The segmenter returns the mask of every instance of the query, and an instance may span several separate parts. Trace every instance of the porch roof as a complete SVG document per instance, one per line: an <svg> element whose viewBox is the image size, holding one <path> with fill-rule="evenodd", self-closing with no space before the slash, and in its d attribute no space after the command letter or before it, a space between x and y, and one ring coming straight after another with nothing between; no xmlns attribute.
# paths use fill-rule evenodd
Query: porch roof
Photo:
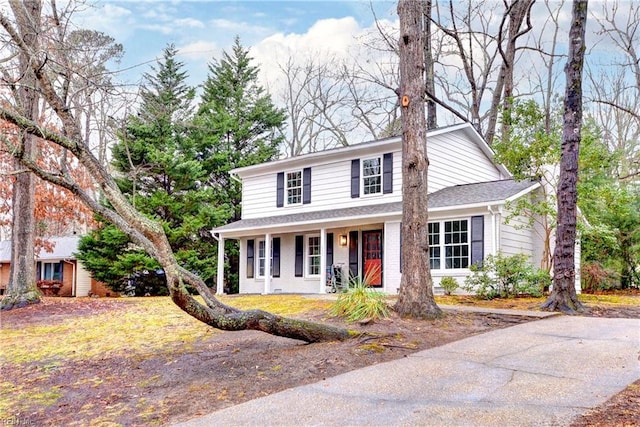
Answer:
<svg viewBox="0 0 640 427"><path fill-rule="evenodd" d="M336 223L336 226L343 226L352 223L375 222L394 217L402 217L402 201L390 203L365 205L360 206L327 210L306 212L259 218L244 219L213 229L213 233L222 233L230 237L238 237L248 232L269 229L282 229L295 227L316 226L329 223ZM513 179L452 186L428 195L429 212L438 212L471 208L489 205L498 205L518 198L541 186L538 182L528 181L517 182Z"/></svg>

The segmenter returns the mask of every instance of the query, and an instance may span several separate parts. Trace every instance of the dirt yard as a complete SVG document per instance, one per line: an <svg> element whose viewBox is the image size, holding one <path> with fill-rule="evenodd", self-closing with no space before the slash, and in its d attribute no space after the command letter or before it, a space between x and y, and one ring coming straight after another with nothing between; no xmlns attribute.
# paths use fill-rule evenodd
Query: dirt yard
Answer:
<svg viewBox="0 0 640 427"><path fill-rule="evenodd" d="M306 344L253 331L220 333L187 320L163 299L160 305L152 299L64 299L48 298L43 304L1 314L2 340L0 396L0 420L37 426L122 425L130 426L168 425L288 388L316 381L368 365L402 357L416 351L440 345L469 336L531 320L523 317L466 313L450 311L444 319L427 322L403 320L396 317L366 325L347 326L380 335L341 343ZM637 385L622 402L613 403L613 409L621 413L633 407L625 407L625 402L634 402L633 413L612 419L610 404L603 412L594 411L574 425L623 425L637 415L638 391ZM640 317L640 305L598 306L591 315ZM327 302L314 302L312 311L305 311L303 302L300 312L292 316L337 324L342 322L326 314ZM109 338L89 334L89 318L98 319ZM144 321L157 315L154 326L145 326ZM109 327L108 322L122 323L125 328ZM33 347L30 351L19 347L26 343ZM133 321L127 320L132 312L137 314ZM178 323L162 323L174 317ZM172 337L163 341L159 335ZM71 338L63 338L66 330ZM48 349L40 354L38 348Z"/></svg>

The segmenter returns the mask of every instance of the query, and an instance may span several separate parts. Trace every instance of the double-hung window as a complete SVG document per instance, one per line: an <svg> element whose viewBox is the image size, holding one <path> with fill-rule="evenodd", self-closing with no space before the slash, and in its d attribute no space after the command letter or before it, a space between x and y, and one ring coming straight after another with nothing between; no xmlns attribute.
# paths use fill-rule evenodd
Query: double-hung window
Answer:
<svg viewBox="0 0 640 427"><path fill-rule="evenodd" d="M375 158L367 159L362 160L362 180L363 178L362 186L364 195L378 194L382 192L382 175L381 160L380 156Z"/></svg>
<svg viewBox="0 0 640 427"><path fill-rule="evenodd" d="M468 220L457 220L453 221L444 221L444 237L445 259L445 268L449 269L468 268L469 264L469 247Z"/></svg>
<svg viewBox="0 0 640 427"><path fill-rule="evenodd" d="M320 244L320 237L316 235L314 236L307 236L307 254L306 252L307 265L306 272L308 277L311 276L319 276L320 274L321 251Z"/></svg>
<svg viewBox="0 0 640 427"><path fill-rule="evenodd" d="M296 205L302 203L302 190L303 186L302 177L302 171L294 171L292 172L287 172L286 175L285 186L286 184L286 195L287 205Z"/></svg>
<svg viewBox="0 0 640 427"><path fill-rule="evenodd" d="M433 269L459 269L468 268L470 264L470 249L469 222L467 219L436 222L428 223L429 252L430 256L430 267Z"/></svg>
<svg viewBox="0 0 640 427"><path fill-rule="evenodd" d="M428 224L428 231L430 262L430 269L440 269L441 263L440 233L440 222L433 222Z"/></svg>
<svg viewBox="0 0 640 427"><path fill-rule="evenodd" d="M258 246L256 264L257 262L257 276L260 278L264 278L265 274L266 250L265 244L265 240L258 240ZM275 246L272 241L270 258L270 264L272 275L274 275L274 264L273 260L274 246Z"/></svg>

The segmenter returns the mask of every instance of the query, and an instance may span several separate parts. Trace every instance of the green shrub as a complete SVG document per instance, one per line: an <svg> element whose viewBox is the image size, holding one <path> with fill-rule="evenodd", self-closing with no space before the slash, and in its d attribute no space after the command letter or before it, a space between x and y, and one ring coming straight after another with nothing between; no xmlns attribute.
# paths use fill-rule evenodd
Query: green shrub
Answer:
<svg viewBox="0 0 640 427"><path fill-rule="evenodd" d="M498 297L507 298L525 294L536 296L542 295L543 290L550 285L551 279L546 271L533 268L524 253L506 257L500 253L496 255L490 255L486 257L481 267L474 264L470 267L472 274L465 279L464 289L471 292L475 292L480 298L491 299Z"/></svg>
<svg viewBox="0 0 640 427"><path fill-rule="evenodd" d="M452 277L448 276L446 276L442 278L440 282L440 286L444 289L444 293L445 295L449 295L459 287L459 285L456 279Z"/></svg>
<svg viewBox="0 0 640 427"><path fill-rule="evenodd" d="M331 315L342 317L351 322L367 319L375 320L388 317L390 310L388 303L386 302L384 293L377 291L370 287L371 278L374 274L368 274L363 278L359 276L350 278L348 291L339 295L338 298L331 308Z"/></svg>

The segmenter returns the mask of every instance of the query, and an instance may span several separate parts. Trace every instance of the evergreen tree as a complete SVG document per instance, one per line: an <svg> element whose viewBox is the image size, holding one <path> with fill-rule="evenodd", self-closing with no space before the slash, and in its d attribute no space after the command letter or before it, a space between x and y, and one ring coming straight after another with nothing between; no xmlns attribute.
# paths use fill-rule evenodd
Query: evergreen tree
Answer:
<svg viewBox="0 0 640 427"><path fill-rule="evenodd" d="M209 173L210 182L215 188L221 204L227 204L231 210L230 220L240 220L241 185L230 177L229 171L234 168L252 165L276 158L283 139L282 129L286 119L284 109L276 108L270 96L258 82L258 67L253 65L248 50L241 45L237 36L230 54L224 51L221 60L209 63L209 73L203 85L203 92L197 115L199 138L198 150L205 168Z"/></svg>
<svg viewBox="0 0 640 427"><path fill-rule="evenodd" d="M240 219L241 211L241 184L230 177L229 172L234 168L252 165L273 159L277 156L283 137L282 129L286 119L284 109L276 108L270 96L258 82L258 67L253 64L248 50L242 46L238 37L236 37L231 53L223 52L222 59L213 61L209 66L209 73L203 85L203 92L196 119L197 126L196 149L203 169L207 171L209 184L213 187L217 205L226 207L226 221L234 221ZM231 265L227 276L233 289L237 287L238 251L236 242L227 241L226 251Z"/></svg>
<svg viewBox="0 0 640 427"><path fill-rule="evenodd" d="M113 148L113 165L119 176L117 182L122 191L129 196L137 210L162 221L172 249L183 266L199 275L210 285L214 284L217 253L217 247L209 230L223 223L226 218L225 209L218 207L214 190L208 183L209 173L197 159L192 132L193 111L191 105L196 92L185 83L187 75L181 62L176 61L177 50L171 45L164 49L162 60L145 75L141 95L142 102L138 113L128 118L126 126L119 136L120 140ZM159 266L154 260L128 243L124 244L115 228L107 225L83 239L78 255L95 277L104 281L116 290L123 290L129 276L157 270ZM142 286L137 288L136 293L147 293Z"/></svg>

